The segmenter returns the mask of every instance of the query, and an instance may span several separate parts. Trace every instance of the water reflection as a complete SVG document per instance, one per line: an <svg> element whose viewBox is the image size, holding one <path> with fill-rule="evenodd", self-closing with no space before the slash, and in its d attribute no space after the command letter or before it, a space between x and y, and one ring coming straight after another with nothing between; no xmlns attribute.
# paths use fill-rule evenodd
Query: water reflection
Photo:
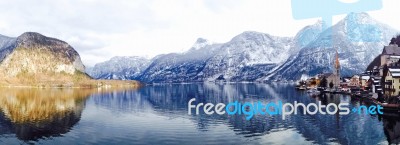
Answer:
<svg viewBox="0 0 400 145"><path fill-rule="evenodd" d="M385 134L390 145L391 144L399 144L400 142L400 118L396 117L386 116L382 118L383 123L384 127Z"/></svg>
<svg viewBox="0 0 400 145"><path fill-rule="evenodd" d="M213 84L183 84L179 85L163 85L146 87L136 92L122 92L115 94L103 94L94 98L96 104L110 109L143 111L146 110L155 110L154 114L171 117L171 116L187 118L193 121L196 125L197 130L205 132L209 131L217 124L225 124L239 136L247 138L253 138L254 141L260 142L270 134L290 130L300 134L304 141L321 144L332 142L344 144L376 144L384 142L385 135L382 129L382 123L377 118L377 116L352 114L344 116L337 115L303 115L301 114L289 116L286 120L282 120L281 116L257 115L250 120L246 120L244 115L226 116L228 115L194 115L187 117L187 103L191 98L195 98L201 102L211 102L215 104L222 102L226 103L237 100L244 102L254 102L259 100L264 103L274 101L292 102L296 101L304 103L315 103L320 100L324 104L346 102L351 103L350 108L366 104L360 100L355 100L348 96L336 95L330 95L315 97L311 97L302 92L297 92L291 85L265 84L227 84L223 85ZM279 144L279 142L271 142Z"/></svg>
<svg viewBox="0 0 400 145"><path fill-rule="evenodd" d="M341 95L310 96L304 92L297 92L291 84L223 84L205 83L203 84L180 84L147 86L137 90L46 90L13 89L1 90L0 101L0 134L15 134L19 140L36 140L42 144L66 143L79 144L211 144L326 144L334 143L343 144L376 144L399 143L400 127L398 113L383 116L369 115L364 114L360 115L352 113L348 115L305 115L301 114L288 116L284 121L280 116L256 115L250 120L246 120L244 115L187 115L187 102L192 98L196 98L197 102L226 103L234 101L247 102L260 101L264 103L280 101L287 102L315 103L320 100L323 104L346 102L350 103L350 108L362 105L369 105L370 102ZM0 137L0 141L5 138Z"/></svg>
<svg viewBox="0 0 400 145"><path fill-rule="evenodd" d="M42 89L6 88L0 88L0 111L1 109L0 118L0 134L7 134L14 133L18 139L27 141L32 140L36 140L44 137L59 136L62 134L66 133L79 121L85 105L85 99L90 94L90 90L61 89Z"/></svg>

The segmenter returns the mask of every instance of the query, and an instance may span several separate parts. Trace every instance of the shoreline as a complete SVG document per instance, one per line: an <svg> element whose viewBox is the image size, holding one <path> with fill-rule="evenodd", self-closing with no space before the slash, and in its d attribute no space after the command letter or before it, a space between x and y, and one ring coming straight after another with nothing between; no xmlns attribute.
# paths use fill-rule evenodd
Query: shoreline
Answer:
<svg viewBox="0 0 400 145"><path fill-rule="evenodd" d="M76 82L70 81L72 82L64 82L50 81L34 83L10 83L6 80L2 80L1 82L0 80L0 88L41 88L45 89L52 88L62 89L66 88L81 89L86 89L107 88L138 88L144 85L146 85L138 81L132 80L84 80Z"/></svg>

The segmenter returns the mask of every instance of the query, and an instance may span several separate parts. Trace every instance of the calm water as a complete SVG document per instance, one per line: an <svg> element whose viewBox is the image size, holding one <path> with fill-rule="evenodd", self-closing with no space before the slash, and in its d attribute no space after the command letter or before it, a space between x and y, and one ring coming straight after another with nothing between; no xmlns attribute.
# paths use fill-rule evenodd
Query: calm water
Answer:
<svg viewBox="0 0 400 145"><path fill-rule="evenodd" d="M266 102L274 101L311 103L319 100L326 104L331 103L349 102L351 107L361 105L363 101L340 95L320 97L310 97L304 92L297 92L292 85L276 84L179 84L175 85L165 85L149 86L136 90L89 90L67 89L0 89L0 144L23 144L27 143L48 144L378 144L399 143L400 135L400 120L395 116L378 116L351 114L343 116L335 115L289 115L286 120L282 120L280 116L258 115L247 121L244 116L237 115L233 116L221 115L187 115L187 102L192 98L197 98L197 101L217 103L222 102L226 103L236 100L243 102L259 101Z"/></svg>

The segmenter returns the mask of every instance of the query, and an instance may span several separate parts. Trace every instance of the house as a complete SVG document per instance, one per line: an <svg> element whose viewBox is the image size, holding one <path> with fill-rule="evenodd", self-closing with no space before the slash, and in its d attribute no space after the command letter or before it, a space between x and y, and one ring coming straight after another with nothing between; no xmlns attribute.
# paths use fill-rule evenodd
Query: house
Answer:
<svg viewBox="0 0 400 145"><path fill-rule="evenodd" d="M383 77L377 76L371 76L369 80L368 81L368 86L369 84L368 88L370 88L371 92L374 93L382 93L381 78Z"/></svg>
<svg viewBox="0 0 400 145"><path fill-rule="evenodd" d="M373 76L380 76L378 75L382 76L381 71L380 71L382 67L374 66L372 71L370 71L370 75Z"/></svg>
<svg viewBox="0 0 400 145"><path fill-rule="evenodd" d="M316 87L320 84L320 80L315 77L313 77L306 80L307 87L312 88Z"/></svg>
<svg viewBox="0 0 400 145"><path fill-rule="evenodd" d="M364 89L364 90L368 90L368 81L370 78L370 76L366 74L361 74L360 81L360 87Z"/></svg>
<svg viewBox="0 0 400 145"><path fill-rule="evenodd" d="M348 86L352 88L360 87L360 76L358 75L353 75L353 77L351 77L350 82L349 80Z"/></svg>
<svg viewBox="0 0 400 145"><path fill-rule="evenodd" d="M381 55L381 62L380 66L384 66L385 64L389 66L391 63L398 62L400 59L400 46L399 48L396 44L392 44L388 46L384 46L384 48Z"/></svg>
<svg viewBox="0 0 400 145"><path fill-rule="evenodd" d="M385 78L385 93L390 96L395 96L399 95L400 91L400 69L398 68L390 68L387 70L389 70L386 77Z"/></svg>
<svg viewBox="0 0 400 145"><path fill-rule="evenodd" d="M397 62L399 62L400 58L400 56L396 56L398 55L394 56L389 56L389 57L386 63L389 65L387 66L397 66Z"/></svg>
<svg viewBox="0 0 400 145"><path fill-rule="evenodd" d="M341 83L342 82L344 82L349 83L351 79L351 77L342 77Z"/></svg>
<svg viewBox="0 0 400 145"><path fill-rule="evenodd" d="M341 87L344 88L348 88L348 84L350 83L351 77L342 77L340 84Z"/></svg>

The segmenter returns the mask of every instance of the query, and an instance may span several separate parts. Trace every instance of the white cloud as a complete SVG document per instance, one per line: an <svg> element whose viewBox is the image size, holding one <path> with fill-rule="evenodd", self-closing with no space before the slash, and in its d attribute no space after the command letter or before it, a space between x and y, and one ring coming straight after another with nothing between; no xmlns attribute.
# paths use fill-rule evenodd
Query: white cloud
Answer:
<svg viewBox="0 0 400 145"><path fill-rule="evenodd" d="M292 19L290 0L279 0L275 1L257 0L134 0L116 0L112 1L106 0L51 0L33 1L15 0L13 1L0 1L3 7L0 11L0 34L15 37L27 31L33 31L64 40L71 44L80 54L85 64L90 65L106 60L117 55L135 55L151 57L161 53L176 52L189 49L199 36L215 42L225 42L244 31L258 31L280 36L294 36L296 32L306 25L314 23L317 19L297 20ZM400 27L400 22L390 15L396 12L396 7L400 3L396 0L384 0L384 6L382 10L369 13L374 17L392 26Z"/></svg>

